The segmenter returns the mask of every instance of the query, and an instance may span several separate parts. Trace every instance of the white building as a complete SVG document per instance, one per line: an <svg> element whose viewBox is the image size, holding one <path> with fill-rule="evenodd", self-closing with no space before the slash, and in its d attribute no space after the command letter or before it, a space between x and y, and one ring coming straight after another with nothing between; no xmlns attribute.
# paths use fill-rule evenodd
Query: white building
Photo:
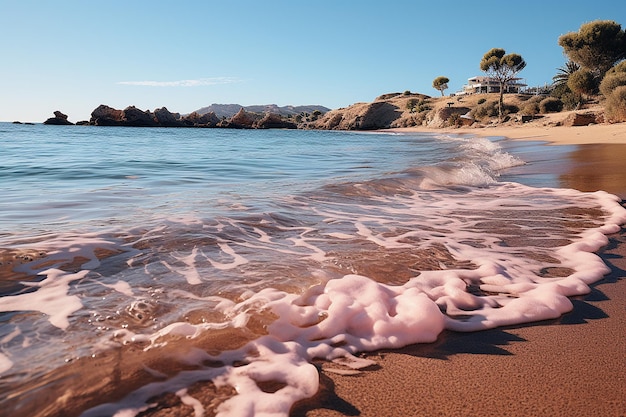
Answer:
<svg viewBox="0 0 626 417"><path fill-rule="evenodd" d="M500 85L499 81L493 78L485 76L477 76L468 79L468 83L463 86L463 91L459 94L489 93L500 93ZM519 93L521 89L528 85L524 83L522 78L514 78L505 83L504 90L505 93Z"/></svg>

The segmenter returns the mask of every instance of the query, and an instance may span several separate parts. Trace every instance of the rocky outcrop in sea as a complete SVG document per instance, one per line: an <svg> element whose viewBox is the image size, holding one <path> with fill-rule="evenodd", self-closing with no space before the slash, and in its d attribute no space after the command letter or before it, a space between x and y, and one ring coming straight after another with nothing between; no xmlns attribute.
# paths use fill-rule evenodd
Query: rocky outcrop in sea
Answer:
<svg viewBox="0 0 626 417"><path fill-rule="evenodd" d="M68 116L59 111L55 111L54 113L54 117L47 119L44 123L44 124L51 125L72 125L74 124L68 121Z"/></svg>
<svg viewBox="0 0 626 417"><path fill-rule="evenodd" d="M291 120L291 116L286 117L281 115L267 112L263 114L246 111L243 107L236 114L229 118L225 117L220 118L213 112L201 114L196 111L186 115L171 112L165 107L159 108L153 111L137 109L134 105L121 110L102 104L92 111L90 120L77 123L98 126L158 127L181 127L214 128L261 129L277 128L286 129L298 129L297 123ZM47 119L46 124L72 124L62 122L67 120L67 116L59 112L55 112L55 118Z"/></svg>

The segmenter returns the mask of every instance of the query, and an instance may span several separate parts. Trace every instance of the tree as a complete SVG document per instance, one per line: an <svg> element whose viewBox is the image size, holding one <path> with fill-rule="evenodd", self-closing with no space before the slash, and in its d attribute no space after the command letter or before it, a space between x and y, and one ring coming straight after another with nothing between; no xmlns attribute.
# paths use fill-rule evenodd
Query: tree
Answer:
<svg viewBox="0 0 626 417"><path fill-rule="evenodd" d="M582 97L591 95L595 93L597 85L594 75L588 70L583 68L571 74L568 80L567 85L572 92L582 95Z"/></svg>
<svg viewBox="0 0 626 417"><path fill-rule="evenodd" d="M564 84L566 85L569 79L572 74L580 69L580 65L570 59L563 67L557 68L557 74L552 78L554 83L553 83L556 88Z"/></svg>
<svg viewBox="0 0 626 417"><path fill-rule="evenodd" d="M493 48L484 55L480 63L480 69L488 74L488 76L498 81L499 85L500 94L498 106L498 111L499 119L502 120L503 112L503 96L506 84L515 78L515 75L525 68L526 64L521 55L512 53L507 55L504 49L498 48Z"/></svg>
<svg viewBox="0 0 626 417"><path fill-rule="evenodd" d="M443 98L444 94L444 90L448 88L448 84L450 80L446 77L444 76L440 76L434 79L432 84L433 88L440 91Z"/></svg>
<svg viewBox="0 0 626 417"><path fill-rule="evenodd" d="M561 36L558 41L559 45L564 49L564 52L570 59L591 72L597 80L601 80L604 75L613 65L626 57L626 33L621 29L621 25L611 20L598 20L592 22L586 23L581 26L578 32L571 32Z"/></svg>

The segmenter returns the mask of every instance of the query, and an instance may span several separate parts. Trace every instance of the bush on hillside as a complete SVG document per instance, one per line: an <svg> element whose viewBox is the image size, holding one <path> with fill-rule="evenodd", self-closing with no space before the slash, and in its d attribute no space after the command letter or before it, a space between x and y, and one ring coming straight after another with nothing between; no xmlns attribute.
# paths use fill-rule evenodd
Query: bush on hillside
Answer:
<svg viewBox="0 0 626 417"><path fill-rule="evenodd" d="M486 101L481 104L477 105L471 112L471 116L475 119L481 120L487 118L494 117L498 116L498 101Z"/></svg>
<svg viewBox="0 0 626 417"><path fill-rule="evenodd" d="M424 99L419 99L413 98L409 100L408 100L406 105L408 110L412 113L420 113L431 109L432 108L428 105L428 101Z"/></svg>
<svg viewBox="0 0 626 417"><path fill-rule="evenodd" d="M541 113L545 113L558 112L562 111L563 107L563 102L555 97L548 97L544 99L539 103L539 108Z"/></svg>
<svg viewBox="0 0 626 417"><path fill-rule="evenodd" d="M619 72L626 72L626 61L622 61L611 68L605 75L608 75Z"/></svg>
<svg viewBox="0 0 626 417"><path fill-rule="evenodd" d="M569 88L566 83L564 83L554 87L550 94L550 96L554 97L562 101L564 110L573 110L579 108L583 101L583 97L580 94L572 92Z"/></svg>
<svg viewBox="0 0 626 417"><path fill-rule="evenodd" d="M600 91L605 97L609 97L614 89L620 86L626 85L626 72L614 72L612 73L608 73L604 78L600 84Z"/></svg>
<svg viewBox="0 0 626 417"><path fill-rule="evenodd" d="M485 103L487 100L484 98L480 98L477 102L478 105Z"/></svg>
<svg viewBox="0 0 626 417"><path fill-rule="evenodd" d="M626 86L617 86L611 93L607 98L605 105L605 111L607 119L612 122L626 122Z"/></svg>
<svg viewBox="0 0 626 417"><path fill-rule="evenodd" d="M477 105L470 113L473 118L477 120L481 120L498 116L498 101L486 101L481 104ZM503 107L503 116L512 113L516 113L520 110L517 106L505 103Z"/></svg>
<svg viewBox="0 0 626 417"><path fill-rule="evenodd" d="M460 114L455 113L451 115L450 115L446 121L446 125L449 126L456 127L460 127L463 125L463 121Z"/></svg>
<svg viewBox="0 0 626 417"><path fill-rule="evenodd" d="M546 97L542 96L533 96L527 100L522 106L520 110L522 114L529 115L535 115L540 113L539 103Z"/></svg>
<svg viewBox="0 0 626 417"><path fill-rule="evenodd" d="M574 110L579 108L583 101L583 97L579 94L569 91L565 93L559 98L563 104L563 110Z"/></svg>
<svg viewBox="0 0 626 417"><path fill-rule="evenodd" d="M570 90L576 93L584 95L592 95L597 92L598 82L591 71L584 69L579 69L570 75L567 84Z"/></svg>

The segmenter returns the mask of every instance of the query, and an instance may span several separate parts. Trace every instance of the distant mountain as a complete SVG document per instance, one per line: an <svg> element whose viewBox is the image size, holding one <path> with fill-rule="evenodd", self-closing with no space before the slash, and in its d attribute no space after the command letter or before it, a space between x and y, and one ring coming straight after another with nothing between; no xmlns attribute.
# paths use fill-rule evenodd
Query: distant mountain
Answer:
<svg viewBox="0 0 626 417"><path fill-rule="evenodd" d="M332 109L320 105L284 106L280 107L275 104L243 106L238 104L214 104L194 111L201 115L202 115L212 112L219 118L225 117L229 118L237 114L242 107L243 107L245 111L255 113L266 113L268 112L282 115L283 116L296 115L304 112L310 114L317 110L324 114Z"/></svg>

